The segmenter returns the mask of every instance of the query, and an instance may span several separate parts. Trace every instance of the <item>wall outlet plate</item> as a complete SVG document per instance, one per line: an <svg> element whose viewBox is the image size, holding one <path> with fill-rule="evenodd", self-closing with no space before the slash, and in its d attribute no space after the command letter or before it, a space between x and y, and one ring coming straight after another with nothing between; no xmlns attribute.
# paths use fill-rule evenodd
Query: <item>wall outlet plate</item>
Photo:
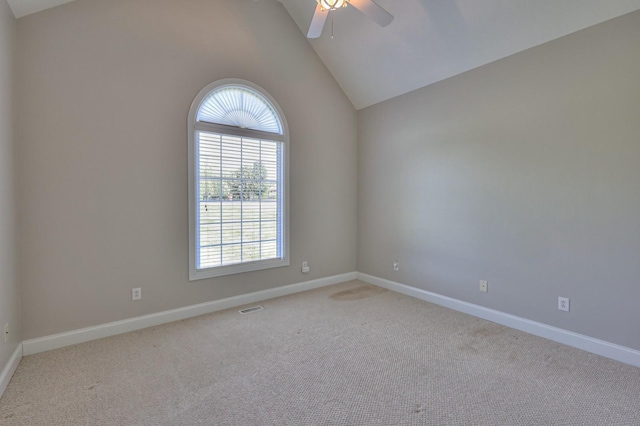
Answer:
<svg viewBox="0 0 640 426"><path fill-rule="evenodd" d="M398 261L394 261L393 266L394 271L399 271L399 263Z"/></svg>
<svg viewBox="0 0 640 426"><path fill-rule="evenodd" d="M570 299L565 297L558 297L558 310L569 312L570 310Z"/></svg>
<svg viewBox="0 0 640 426"><path fill-rule="evenodd" d="M308 265L308 261L303 261L301 269L302 273L306 274L309 273L310 269L310 267Z"/></svg>
<svg viewBox="0 0 640 426"><path fill-rule="evenodd" d="M6 323L4 326L4 342L6 343L8 342L9 330L9 323Z"/></svg>
<svg viewBox="0 0 640 426"><path fill-rule="evenodd" d="M132 301L141 300L141 288L133 288L132 291Z"/></svg>
<svg viewBox="0 0 640 426"><path fill-rule="evenodd" d="M484 280L480 280L479 283L479 290L482 292L488 292L488 281Z"/></svg>

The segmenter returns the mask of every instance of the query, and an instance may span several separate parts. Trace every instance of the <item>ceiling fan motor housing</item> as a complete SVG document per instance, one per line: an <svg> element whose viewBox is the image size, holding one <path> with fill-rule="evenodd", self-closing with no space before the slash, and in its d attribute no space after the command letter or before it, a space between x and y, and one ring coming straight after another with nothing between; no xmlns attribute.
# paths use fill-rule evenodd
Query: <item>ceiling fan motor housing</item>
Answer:
<svg viewBox="0 0 640 426"><path fill-rule="evenodd" d="M341 7L346 7L347 5L347 0L319 0L319 3L323 9L328 10L335 10Z"/></svg>

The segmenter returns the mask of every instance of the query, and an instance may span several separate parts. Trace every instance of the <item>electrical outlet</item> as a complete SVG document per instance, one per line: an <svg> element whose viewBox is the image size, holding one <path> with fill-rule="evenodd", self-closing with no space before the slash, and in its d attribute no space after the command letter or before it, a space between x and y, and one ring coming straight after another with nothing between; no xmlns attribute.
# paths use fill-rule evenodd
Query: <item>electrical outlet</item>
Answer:
<svg viewBox="0 0 640 426"><path fill-rule="evenodd" d="M569 312L570 310L570 299L565 297L558 297L558 308L559 310Z"/></svg>
<svg viewBox="0 0 640 426"><path fill-rule="evenodd" d="M309 273L310 269L310 268L307 261L303 261L301 271L305 274Z"/></svg>
<svg viewBox="0 0 640 426"><path fill-rule="evenodd" d="M4 342L6 343L8 342L9 332L9 323L6 323L4 326Z"/></svg>
<svg viewBox="0 0 640 426"><path fill-rule="evenodd" d="M398 261L394 261L393 266L394 271L399 271L399 263Z"/></svg>
<svg viewBox="0 0 640 426"><path fill-rule="evenodd" d="M488 292L488 281L484 280L480 280L479 283L479 290L482 292Z"/></svg>
<svg viewBox="0 0 640 426"><path fill-rule="evenodd" d="M133 288L132 291L132 301L141 300L141 288Z"/></svg>

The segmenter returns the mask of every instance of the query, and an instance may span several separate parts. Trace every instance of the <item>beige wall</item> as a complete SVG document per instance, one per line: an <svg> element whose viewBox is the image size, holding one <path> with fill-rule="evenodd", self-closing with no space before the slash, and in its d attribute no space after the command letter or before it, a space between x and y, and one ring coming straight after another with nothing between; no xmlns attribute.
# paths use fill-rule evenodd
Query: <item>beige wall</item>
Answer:
<svg viewBox="0 0 640 426"><path fill-rule="evenodd" d="M87 0L75 2L18 20L19 118L18 172L24 339L32 338L356 270L356 112L282 6L274 0L122 0L97 1ZM291 131L291 267L193 282L188 282L187 112L198 91L212 81L230 77L250 80L267 90L284 110ZM131 287L143 287L143 300L130 302ZM302 276L300 269L302 260L308 260L313 272Z"/></svg>
<svg viewBox="0 0 640 426"><path fill-rule="evenodd" d="M357 270L638 349L637 325L640 321L637 255L640 251L640 120L636 119L640 106L640 12L636 12L360 111L358 115L284 10L275 0L83 0L21 19L18 23L19 119L18 172L23 338L27 339L321 277ZM229 77L248 79L268 90L283 108L291 129L291 235L292 263L291 267L188 283L186 116L193 97L209 82ZM17 304L12 193L11 112L1 115L0 190L10 194L0 200L0 251L7 266L0 269L0 309L16 322ZM0 80L0 90L10 88L12 16L0 0L0 65L8 70ZM572 313L557 312L556 301L561 294L572 299ZM130 302L130 288L143 287L143 301ZM303 276L298 268L303 260L311 262L312 274ZM490 293L477 292L479 279L490 280ZM402 263L399 273L391 271L394 259ZM1 362L16 346L0 351ZM10 111L9 101L0 106Z"/></svg>
<svg viewBox="0 0 640 426"><path fill-rule="evenodd" d="M640 12L635 12L360 111L358 117L358 271L367 273L640 350L640 308L640 81ZM557 311L557 296L571 297L571 313ZM489 280L489 294L478 292L478 280ZM400 272L393 273L392 262L400 260Z"/></svg>
<svg viewBox="0 0 640 426"><path fill-rule="evenodd" d="M0 0L0 373L2 371L21 340L19 329L19 294L17 272L18 272L16 235L15 204L14 159L14 110L13 106L14 80L14 53L16 21L5 0ZM5 345L2 329L7 322L10 326L10 341Z"/></svg>

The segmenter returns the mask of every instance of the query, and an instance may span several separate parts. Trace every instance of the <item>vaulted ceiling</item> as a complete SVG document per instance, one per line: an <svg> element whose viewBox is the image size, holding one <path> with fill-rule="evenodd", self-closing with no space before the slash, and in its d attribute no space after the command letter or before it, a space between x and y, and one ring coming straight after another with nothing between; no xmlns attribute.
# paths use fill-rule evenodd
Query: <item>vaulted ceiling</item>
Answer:
<svg viewBox="0 0 640 426"><path fill-rule="evenodd" d="M351 6L331 12L322 38L310 40L313 47L357 109L365 107L433 83L618 16L640 9L640 0L375 0L378 4L394 15L395 19L388 27L382 28ZM306 35L315 7L315 0L280 0L301 29ZM331 14L334 21L334 38L331 39Z"/></svg>
<svg viewBox="0 0 640 426"><path fill-rule="evenodd" d="M375 0L378 4L394 15L395 20L383 29L352 6L331 12L321 38L310 40L312 46L356 108L360 109L447 78L621 15L640 9L640 0ZM306 36L316 5L316 0L279 0ZM8 0L16 16L20 17L69 2L73 0ZM330 38L332 22L334 37Z"/></svg>
<svg viewBox="0 0 640 426"><path fill-rule="evenodd" d="M66 3L68 3L75 0L7 0L16 18L18 18L60 5Z"/></svg>

